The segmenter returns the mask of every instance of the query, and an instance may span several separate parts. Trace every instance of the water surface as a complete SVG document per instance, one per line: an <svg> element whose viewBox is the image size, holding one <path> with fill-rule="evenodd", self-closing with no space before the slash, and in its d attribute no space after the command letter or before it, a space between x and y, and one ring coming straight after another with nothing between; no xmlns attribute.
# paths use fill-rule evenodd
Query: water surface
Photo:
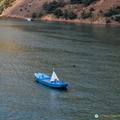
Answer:
<svg viewBox="0 0 120 120"><path fill-rule="evenodd" d="M94 114L105 115L120 115L120 79L119 81L120 75L120 27L118 26L91 25L79 24L66 23L50 22L30 22L22 20L18 20L1 18L0 21L0 107L0 120L67 120L95 120ZM36 82L33 74L36 72L41 72L50 75L52 74L52 69L55 68L58 78L70 84L66 90L59 90L47 87ZM120 117L99 117L100 120L119 120Z"/></svg>

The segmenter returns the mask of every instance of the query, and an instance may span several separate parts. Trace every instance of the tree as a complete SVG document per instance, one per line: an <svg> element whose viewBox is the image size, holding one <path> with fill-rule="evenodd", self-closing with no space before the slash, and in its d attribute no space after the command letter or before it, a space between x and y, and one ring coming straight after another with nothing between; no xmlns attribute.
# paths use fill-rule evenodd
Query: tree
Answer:
<svg viewBox="0 0 120 120"><path fill-rule="evenodd" d="M42 10L47 10L48 8L48 4L49 3L45 2L42 7L44 9Z"/></svg>
<svg viewBox="0 0 120 120"><path fill-rule="evenodd" d="M63 7L67 4L62 0L57 1L53 0L55 1L49 2L50 3L45 2L42 7L43 9L44 10L45 10L47 14L51 13L55 13L53 12L59 7Z"/></svg>
<svg viewBox="0 0 120 120"><path fill-rule="evenodd" d="M65 0L59 0L58 3L58 7L63 7L67 4L63 1Z"/></svg>
<svg viewBox="0 0 120 120"><path fill-rule="evenodd" d="M80 4L84 1L82 0L70 0L70 3L73 4Z"/></svg>
<svg viewBox="0 0 120 120"><path fill-rule="evenodd" d="M36 13L33 13L32 16L33 19L37 17Z"/></svg>
<svg viewBox="0 0 120 120"><path fill-rule="evenodd" d="M106 19L106 24L107 24L111 23L110 19Z"/></svg>
<svg viewBox="0 0 120 120"><path fill-rule="evenodd" d="M68 17L69 19L73 19L77 18L77 14L72 11L73 12L69 12L69 16Z"/></svg>
<svg viewBox="0 0 120 120"><path fill-rule="evenodd" d="M63 14L63 18L68 19L73 19L77 18L77 14L74 12L72 11L68 11L67 9L65 10L64 10Z"/></svg>
<svg viewBox="0 0 120 120"><path fill-rule="evenodd" d="M54 16L55 14L58 19L60 17L63 16L63 13L61 9L56 9L54 12Z"/></svg>
<svg viewBox="0 0 120 120"><path fill-rule="evenodd" d="M85 12L87 11L83 10L81 14L81 17L84 19L88 18L92 16L92 12L91 11L88 13Z"/></svg>
<svg viewBox="0 0 120 120"><path fill-rule="evenodd" d="M85 5L85 6L89 5L93 2L98 1L96 0L82 0Z"/></svg>
<svg viewBox="0 0 120 120"><path fill-rule="evenodd" d="M38 15L36 16L41 17L44 15L41 11L39 14L38 12Z"/></svg>
<svg viewBox="0 0 120 120"><path fill-rule="evenodd" d="M116 16L115 20L118 22L120 22L120 16Z"/></svg>
<svg viewBox="0 0 120 120"><path fill-rule="evenodd" d="M108 17L112 17L110 16L115 15L120 14L120 9L116 8L112 9L114 8L110 9L107 11L108 12L104 14L104 16Z"/></svg>
<svg viewBox="0 0 120 120"><path fill-rule="evenodd" d="M50 2L49 4L45 3L47 4L44 4L43 9L44 7L44 11L45 9L47 13L53 13L54 11L58 6L57 2L56 1L52 1L54 2Z"/></svg>
<svg viewBox="0 0 120 120"><path fill-rule="evenodd" d="M95 10L92 6L90 9L90 11L94 11Z"/></svg>
<svg viewBox="0 0 120 120"><path fill-rule="evenodd" d="M66 9L65 9L63 14L63 18L68 19L69 13L70 12Z"/></svg>

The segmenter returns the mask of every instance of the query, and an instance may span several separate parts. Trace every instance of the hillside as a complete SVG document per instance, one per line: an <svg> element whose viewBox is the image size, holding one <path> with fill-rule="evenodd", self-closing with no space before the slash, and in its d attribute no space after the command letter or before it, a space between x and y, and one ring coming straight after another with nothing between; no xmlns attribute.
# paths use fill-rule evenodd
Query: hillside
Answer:
<svg viewBox="0 0 120 120"><path fill-rule="evenodd" d="M120 0L97 0L89 5L81 4L71 4L69 3L71 2L67 3L64 7L58 8L63 11L68 10L68 11L72 11L78 16L74 19L66 19L62 17L56 17L53 13L45 14L45 11L42 7L45 2L50 2L54 0L15 0L11 0L13 1L11 5L9 7L5 8L4 9L1 15L1 16L8 17L24 18L31 17L33 13L39 14L42 13L42 16L37 16L36 20L42 20L59 21L75 22L79 22L93 24L111 24L120 25L120 20L119 22L120 16ZM3 1L4 0L0 0L0 6L2 5ZM108 11L112 13L112 16L111 14L109 15L108 16ZM64 0L66 2L71 0ZM113 13L117 11L117 14L115 14ZM107 15L104 14L106 14L107 12ZM57 1L59 0L55 0Z"/></svg>

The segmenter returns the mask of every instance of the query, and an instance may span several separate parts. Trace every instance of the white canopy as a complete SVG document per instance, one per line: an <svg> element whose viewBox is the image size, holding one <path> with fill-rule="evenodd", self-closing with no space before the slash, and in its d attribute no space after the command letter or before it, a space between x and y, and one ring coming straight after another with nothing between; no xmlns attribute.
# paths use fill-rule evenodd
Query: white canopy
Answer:
<svg viewBox="0 0 120 120"><path fill-rule="evenodd" d="M55 72L53 70L52 76L50 81L53 81L58 80L59 82L59 80Z"/></svg>

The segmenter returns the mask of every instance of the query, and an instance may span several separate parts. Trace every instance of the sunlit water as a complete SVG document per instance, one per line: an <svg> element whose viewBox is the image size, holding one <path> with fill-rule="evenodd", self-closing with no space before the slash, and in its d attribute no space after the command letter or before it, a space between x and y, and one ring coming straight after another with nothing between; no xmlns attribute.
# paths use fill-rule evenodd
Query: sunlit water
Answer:
<svg viewBox="0 0 120 120"><path fill-rule="evenodd" d="M6 19L0 19L0 120L95 120L94 114L103 115L120 115L120 26L89 25L80 24L62 23L35 22L30 22L22 20ZM66 90L60 90L51 88L40 84L36 82L33 74L36 72L41 72L50 75L52 74L52 69L55 68L58 78L70 84ZM102 116L97 119L102 120L120 120L120 117L102 117Z"/></svg>

